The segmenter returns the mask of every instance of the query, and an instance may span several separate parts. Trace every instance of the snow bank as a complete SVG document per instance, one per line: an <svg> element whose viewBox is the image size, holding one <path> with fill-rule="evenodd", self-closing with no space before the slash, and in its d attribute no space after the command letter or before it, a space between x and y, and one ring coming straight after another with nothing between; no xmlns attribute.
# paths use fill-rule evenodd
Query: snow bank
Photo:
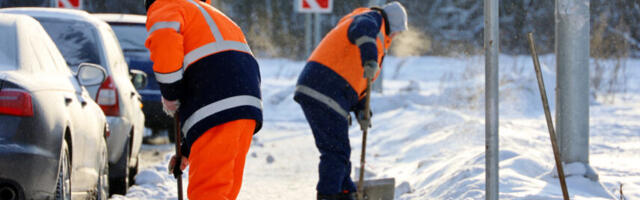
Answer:
<svg viewBox="0 0 640 200"><path fill-rule="evenodd" d="M481 56L456 58L428 57L386 58L384 73L384 93L372 95L373 125L368 140L366 170L371 178L396 177L396 199L484 199L485 178L484 169L484 61ZM292 99L296 78L305 63L279 59L260 59L264 105L264 128L255 138L247 159L243 188L238 199L315 199L318 156L311 133L300 108ZM554 162L531 59L527 56L500 56L500 199L562 199L559 181L553 176ZM628 94L616 94L614 104L592 99L590 119L590 163L599 175L601 182L593 182L581 176L570 176L567 180L572 199L610 199L618 197L621 184L627 199L640 199L640 147L640 85L638 80L628 79L626 86ZM166 158L162 163L143 170L137 178L139 182L126 197L118 196L113 199L175 199L175 180L167 173ZM541 61L546 85L552 109L554 105L555 65L554 56L542 56ZM353 168L359 168L361 133L355 123L350 130ZM626 77L640 77L640 60L628 60ZM579 174L585 167L568 165L567 174Z"/></svg>

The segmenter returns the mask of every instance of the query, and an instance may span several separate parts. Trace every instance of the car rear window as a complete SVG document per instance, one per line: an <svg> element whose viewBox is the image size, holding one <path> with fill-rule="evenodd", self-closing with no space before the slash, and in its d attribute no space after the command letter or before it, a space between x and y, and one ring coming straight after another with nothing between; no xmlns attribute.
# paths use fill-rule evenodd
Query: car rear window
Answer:
<svg viewBox="0 0 640 200"><path fill-rule="evenodd" d="M64 20L48 18L36 18L42 25L50 36L62 54L69 66L74 70L80 63L91 63L103 65L102 59L97 41L99 41L95 30L92 25L86 22L73 20Z"/></svg>
<svg viewBox="0 0 640 200"><path fill-rule="evenodd" d="M15 28L12 24L7 24L0 22L0 36L0 70L13 70L17 68L17 52Z"/></svg>
<svg viewBox="0 0 640 200"><path fill-rule="evenodd" d="M111 24L111 27L114 31L123 51L147 51L147 50L144 44L147 37L147 32L144 24Z"/></svg>

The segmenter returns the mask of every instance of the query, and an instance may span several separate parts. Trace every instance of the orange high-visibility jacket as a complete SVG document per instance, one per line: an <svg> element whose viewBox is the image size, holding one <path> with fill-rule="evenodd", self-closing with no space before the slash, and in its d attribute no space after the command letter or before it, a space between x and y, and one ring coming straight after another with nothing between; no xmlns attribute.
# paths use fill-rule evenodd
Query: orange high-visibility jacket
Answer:
<svg viewBox="0 0 640 200"><path fill-rule="evenodd" d="M240 27L221 12L210 5L199 0L157 0L149 7L146 27L149 33L145 44L151 53L151 59L154 63L153 68L163 97L168 100L180 100L181 105L178 111L178 115L182 123L182 130L186 135L186 144L190 145L203 133L211 127L227 122L240 119L253 119L257 121L256 133L260 129L262 118L262 106L260 90L260 75L257 63Z"/></svg>
<svg viewBox="0 0 640 200"><path fill-rule="evenodd" d="M368 61L374 61L381 65L384 56L391 42L387 28L388 24L382 11L378 9L358 8L341 19L336 27L326 35L311 55L306 66L299 78L296 90L296 100L303 96L312 98L325 104L343 116L347 117L349 111L353 109L363 99L367 84L366 79L363 75L364 71L363 64ZM374 79L379 75L379 72Z"/></svg>
<svg viewBox="0 0 640 200"><path fill-rule="evenodd" d="M313 52L308 61L318 62L330 68L348 81L352 88L359 94L362 94L366 88L366 78L363 77L364 70L362 66L366 60L361 60L361 51L359 46L368 43L374 43L378 49L376 61L380 64L382 63L382 58L391 42L390 38L385 36L385 24L381 23L377 34L377 38L364 34L356 39L352 43L347 36L350 27L351 26L355 16L367 12L371 12L370 8L359 8L341 19L336 27L324 37L318 46ZM352 27L356 29L360 27ZM360 98L364 97L361 95Z"/></svg>

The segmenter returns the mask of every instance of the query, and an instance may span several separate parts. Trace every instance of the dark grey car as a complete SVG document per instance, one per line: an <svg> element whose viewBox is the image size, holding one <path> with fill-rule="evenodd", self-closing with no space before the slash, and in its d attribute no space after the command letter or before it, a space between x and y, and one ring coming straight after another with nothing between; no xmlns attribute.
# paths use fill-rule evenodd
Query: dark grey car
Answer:
<svg viewBox="0 0 640 200"><path fill-rule="evenodd" d="M110 26L105 22L84 11L58 8L9 8L0 10L1 13L25 14L33 17L40 22L46 31L60 50L68 65L75 72L79 63L92 63L102 66L106 70L107 76L105 83L85 87L91 96L103 110L112 133L107 139L110 175L111 194L126 194L129 186L133 183L133 179L137 173L139 153L141 147L145 121L140 94L136 91L136 87L142 87L146 81L146 75L138 70L129 70L118 41Z"/></svg>
<svg viewBox="0 0 640 200"><path fill-rule="evenodd" d="M72 74L56 46L38 22L28 15L0 14L0 199L62 199L79 198L108 199L108 168L106 138L109 133L106 118L100 107L96 104L83 86L98 85L104 81L106 74L102 67L83 63L79 68L77 76Z"/></svg>

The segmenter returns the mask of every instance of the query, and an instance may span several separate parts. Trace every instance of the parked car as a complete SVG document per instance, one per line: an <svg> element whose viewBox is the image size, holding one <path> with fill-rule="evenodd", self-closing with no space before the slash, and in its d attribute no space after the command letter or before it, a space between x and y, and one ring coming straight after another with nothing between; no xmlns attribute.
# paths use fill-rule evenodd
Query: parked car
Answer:
<svg viewBox="0 0 640 200"><path fill-rule="evenodd" d="M0 199L6 200L39 199L66 199L75 198L108 199L108 167L106 138L109 134L106 118L100 107L96 104L83 86L101 85L106 77L106 72L102 67L90 64L81 64L76 76L71 73L58 49L40 24L30 16L0 13L0 80Z"/></svg>
<svg viewBox="0 0 640 200"><path fill-rule="evenodd" d="M145 114L145 125L152 130L153 134L157 135L160 130L168 129L168 135L171 142L174 142L174 124L173 119L163 112L161 100L161 95L159 86L155 79L155 75L153 69L153 63L150 59L150 53L145 46L145 42L148 35L145 26L146 20L146 16L142 15L122 14L92 14L95 16L107 22L113 29L120 43L126 59L129 66L144 72L148 75L148 83L145 88L137 91L142 95L142 101L144 105L143 110Z"/></svg>
<svg viewBox="0 0 640 200"><path fill-rule="evenodd" d="M25 14L33 17L39 21L61 51L69 67L74 71L78 70L77 66L81 63L91 63L99 65L105 68L108 76L105 81L99 85L86 86L91 96L100 106L106 116L111 132L111 136L107 138L108 151L109 155L110 183L111 192L117 194L126 194L128 188L133 182L133 178L137 172L139 152L141 145L144 128L144 115L142 111L141 97L134 86L143 87L146 81L146 74L138 70L129 70L118 41L109 25L103 21L90 15L86 11L54 8L9 8L0 10L0 12L21 14Z"/></svg>

